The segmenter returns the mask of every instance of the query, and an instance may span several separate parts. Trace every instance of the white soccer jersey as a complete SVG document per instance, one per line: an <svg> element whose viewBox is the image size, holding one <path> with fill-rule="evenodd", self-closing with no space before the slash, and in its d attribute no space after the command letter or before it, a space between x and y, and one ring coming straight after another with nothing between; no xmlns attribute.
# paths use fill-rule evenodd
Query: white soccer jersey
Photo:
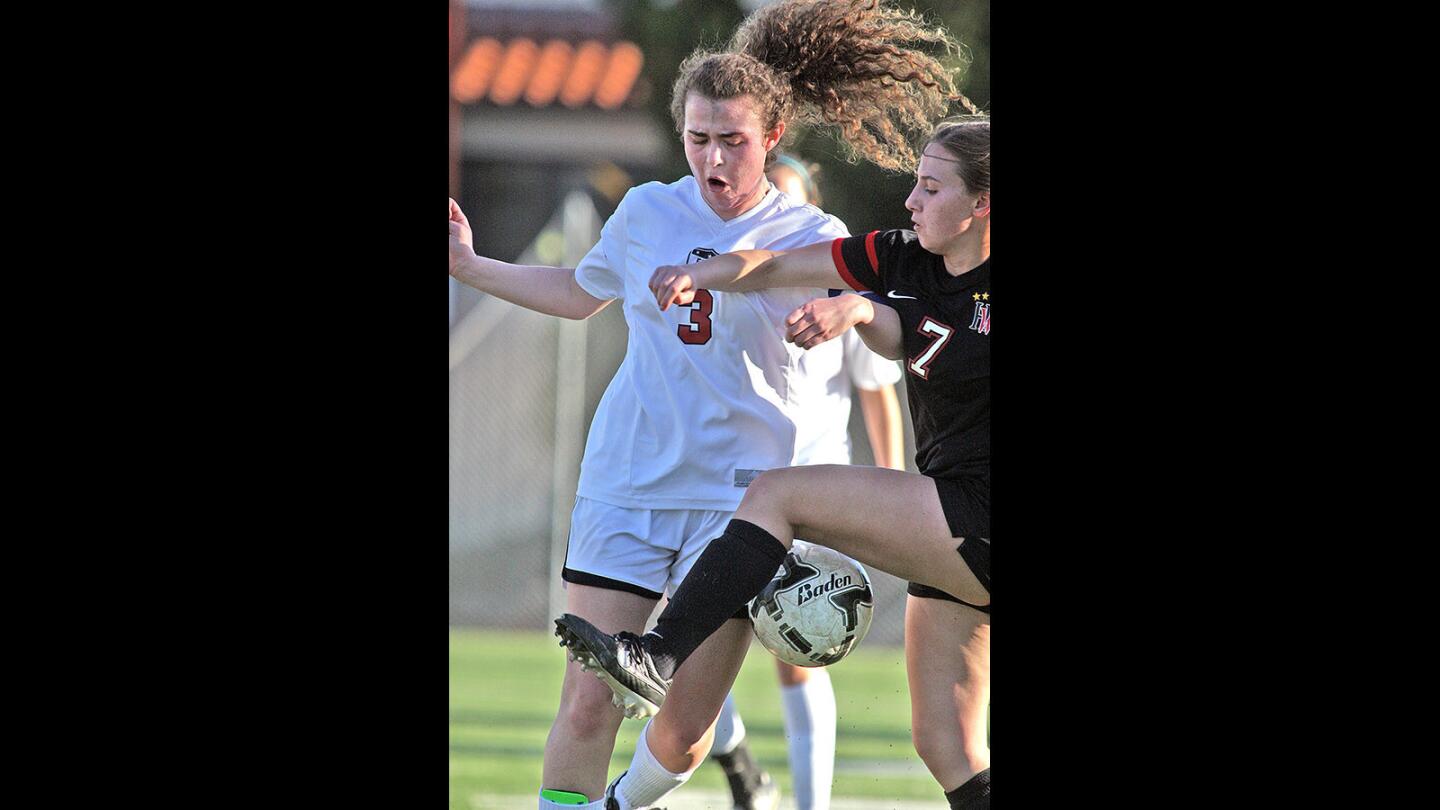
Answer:
<svg viewBox="0 0 1440 810"><path fill-rule="evenodd" d="M849 329L840 338L829 341L808 351L799 362L803 374L793 398L798 408L796 450L791 463L795 465L822 464L847 464L851 462L851 447L848 428L852 399L852 387L871 389L898 382L901 375L899 364L872 353L854 329Z"/></svg>
<svg viewBox="0 0 1440 810"><path fill-rule="evenodd" d="M795 452L800 404L803 350L784 342L784 316L803 303L827 293L814 288L783 288L746 293L704 292L691 305L659 310L647 283L658 266L691 263L716 254L754 248L786 250L829 240L848 233L842 222L810 206L799 205L772 187L760 204L735 219L724 221L704 202L693 176L668 184L653 182L631 189L602 229L601 240L577 266L575 281L590 294L602 299L622 298L629 335L625 358L605 392L591 426L581 470L578 495L629 508L734 510L757 471L790 465Z"/></svg>

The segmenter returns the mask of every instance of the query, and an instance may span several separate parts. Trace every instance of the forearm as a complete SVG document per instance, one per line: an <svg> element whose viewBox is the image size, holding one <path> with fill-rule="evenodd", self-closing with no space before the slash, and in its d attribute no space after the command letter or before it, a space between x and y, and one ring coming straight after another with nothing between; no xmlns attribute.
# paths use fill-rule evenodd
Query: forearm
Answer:
<svg viewBox="0 0 1440 810"><path fill-rule="evenodd" d="M691 272L695 288L723 291L748 291L766 288L765 280L772 276L775 265L773 260L782 254L776 251L753 249L719 255L694 265Z"/></svg>
<svg viewBox="0 0 1440 810"><path fill-rule="evenodd" d="M715 257L688 268L697 282L694 287L732 291L747 291L779 287L848 288L836 269L832 257L830 241L783 251L757 249L740 251Z"/></svg>
<svg viewBox="0 0 1440 810"><path fill-rule="evenodd" d="M855 324L854 328L868 348L877 354L891 360L900 360L903 355L903 344L900 320L897 312L889 306L872 304L873 317Z"/></svg>
<svg viewBox="0 0 1440 810"><path fill-rule="evenodd" d="M894 385L885 385L877 389L859 389L858 394L869 440L877 466L900 470L905 470L904 453L903 422Z"/></svg>
<svg viewBox="0 0 1440 810"><path fill-rule="evenodd" d="M526 308L545 314L577 320L589 317L604 307L609 301L596 298L583 290L574 280L574 270L569 268L515 265L475 255L457 263L450 274L466 285Z"/></svg>

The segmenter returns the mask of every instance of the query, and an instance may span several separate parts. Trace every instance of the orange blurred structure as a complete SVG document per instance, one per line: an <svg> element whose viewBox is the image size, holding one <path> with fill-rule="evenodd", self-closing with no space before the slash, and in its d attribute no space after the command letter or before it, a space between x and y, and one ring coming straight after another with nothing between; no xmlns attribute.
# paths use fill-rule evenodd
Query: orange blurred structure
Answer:
<svg viewBox="0 0 1440 810"><path fill-rule="evenodd" d="M514 105L521 100L533 107L544 107L556 102L571 108L593 105L606 110L617 109L630 100L644 63L642 51L630 41L619 41L608 44L589 38L574 45L563 39L550 39L541 47L529 36L516 36L505 41L489 36L480 36L468 44L452 75L451 92L454 100L466 105L488 102L502 107Z"/></svg>

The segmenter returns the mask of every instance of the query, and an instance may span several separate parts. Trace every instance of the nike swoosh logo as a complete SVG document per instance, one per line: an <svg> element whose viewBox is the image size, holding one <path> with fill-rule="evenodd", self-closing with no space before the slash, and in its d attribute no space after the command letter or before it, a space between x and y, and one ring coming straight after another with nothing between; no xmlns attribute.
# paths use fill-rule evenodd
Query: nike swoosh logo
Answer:
<svg viewBox="0 0 1440 810"><path fill-rule="evenodd" d="M895 291L887 291L887 297L894 299L905 299L918 300L915 296L901 295L897 295Z"/></svg>

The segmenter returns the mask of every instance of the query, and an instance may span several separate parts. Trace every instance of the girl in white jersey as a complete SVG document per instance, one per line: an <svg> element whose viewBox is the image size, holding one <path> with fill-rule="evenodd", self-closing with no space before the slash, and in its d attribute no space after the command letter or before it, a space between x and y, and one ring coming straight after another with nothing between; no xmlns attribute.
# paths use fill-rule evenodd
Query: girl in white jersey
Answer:
<svg viewBox="0 0 1440 810"><path fill-rule="evenodd" d="M750 482L763 471L791 463L797 434L794 418L799 350L784 341L784 315L823 291L813 288L733 294L699 290L691 303L659 312L647 285L654 268L746 249L782 250L848 235L840 221L779 194L763 177L767 160L792 120L837 126L846 142L898 169L910 155L905 128L927 127L954 87L944 66L906 43L953 44L943 33L927 30L914 15L864 1L783 0L748 17L725 53L695 53L681 65L671 106L692 174L671 184L649 183L630 190L603 229L600 241L575 269L514 266L475 255L469 223L453 200L449 201L450 274L462 282L530 309L569 318L588 318L616 298L622 299L629 331L626 357L602 399L587 440L565 569L567 610L608 632L640 631L661 593L679 584L710 540L722 530ZM571 663L566 670L559 713L547 741L540 807L632 808L634 796L672 788L686 780L710 749L715 711L677 711L652 746L643 730L627 783L619 779L601 796L621 714L611 707L609 690ZM676 674L669 692L681 706L719 706L748 650L750 630L744 619L725 622ZM655 703L631 707L653 713ZM675 753L656 759L651 749Z"/></svg>

